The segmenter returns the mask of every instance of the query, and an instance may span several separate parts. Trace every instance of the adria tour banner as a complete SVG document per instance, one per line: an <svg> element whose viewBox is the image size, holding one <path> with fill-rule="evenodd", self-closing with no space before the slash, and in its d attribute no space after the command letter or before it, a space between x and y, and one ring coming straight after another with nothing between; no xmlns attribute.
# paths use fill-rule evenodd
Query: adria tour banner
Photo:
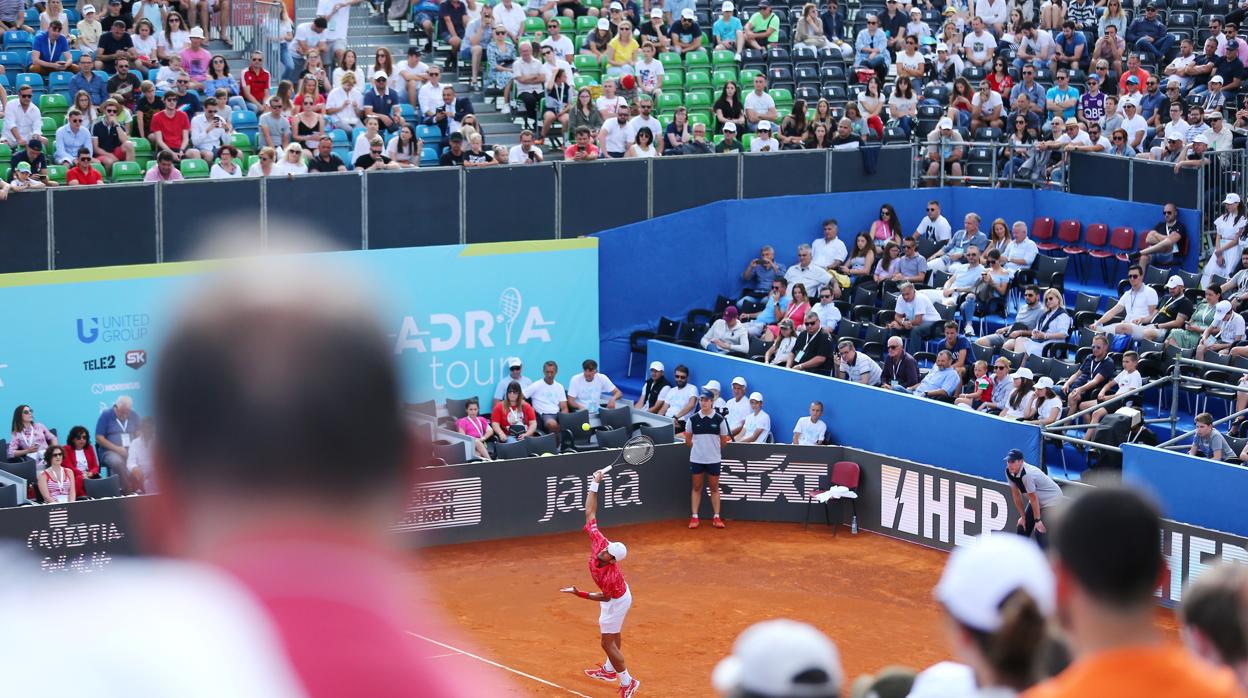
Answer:
<svg viewBox="0 0 1248 698"><path fill-rule="evenodd" d="M598 287L597 240L588 238L574 240L470 245L327 253L315 256L367 280L382 302L378 310L403 370L405 399L412 402L476 396L488 399L504 374L507 357L521 357L528 377L540 378L542 361L555 360L565 385L586 358L598 357ZM159 361L159 346L179 297L212 268L212 263L169 264L0 275L0 304L13 311L0 354L0 438L6 437L13 407L25 403L33 406L36 419L65 436L72 425L83 424L93 433L98 415L124 394L133 398L140 415L148 411L153 368Z"/></svg>

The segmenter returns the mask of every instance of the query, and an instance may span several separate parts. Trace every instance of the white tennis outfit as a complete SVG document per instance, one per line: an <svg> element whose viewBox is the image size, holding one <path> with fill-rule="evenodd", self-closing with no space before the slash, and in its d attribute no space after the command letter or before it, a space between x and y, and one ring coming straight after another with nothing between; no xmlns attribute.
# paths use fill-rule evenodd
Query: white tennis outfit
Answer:
<svg viewBox="0 0 1248 698"><path fill-rule="evenodd" d="M601 633L620 633L626 616L632 604L631 588L626 587L625 594L621 597L600 603L600 611L599 624Z"/></svg>
<svg viewBox="0 0 1248 698"><path fill-rule="evenodd" d="M1211 277L1216 275L1228 278L1238 269L1241 253L1245 246L1245 242L1241 240L1238 249L1233 246L1222 253L1223 260L1220 265L1215 257L1211 256L1206 265L1201 279L1202 287L1208 287ZM1214 221L1218 246L1224 245L1232 239L1237 239L1241 237L1248 222L1248 218L1241 218L1237 220L1225 213Z"/></svg>

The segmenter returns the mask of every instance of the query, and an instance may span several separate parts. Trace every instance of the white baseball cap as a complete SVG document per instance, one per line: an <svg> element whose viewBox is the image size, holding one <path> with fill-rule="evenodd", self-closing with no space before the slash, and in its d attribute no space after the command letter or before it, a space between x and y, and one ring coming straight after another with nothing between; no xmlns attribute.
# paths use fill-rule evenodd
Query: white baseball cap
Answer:
<svg viewBox="0 0 1248 698"><path fill-rule="evenodd" d="M942 661L918 673L911 688L908 698L949 698L953 696L964 696L975 695L978 689L973 670L969 666L951 661Z"/></svg>
<svg viewBox="0 0 1248 698"><path fill-rule="evenodd" d="M721 12L731 12L735 11L735 5L730 1L726 0L721 6Z"/></svg>
<svg viewBox="0 0 1248 698"><path fill-rule="evenodd" d="M609 10L623 10L622 4L618 2L611 2L609 6Z"/></svg>
<svg viewBox="0 0 1248 698"><path fill-rule="evenodd" d="M1011 374L1011 378L1019 378L1032 379L1034 376L1033 372L1030 369L1023 367Z"/></svg>
<svg viewBox="0 0 1248 698"><path fill-rule="evenodd" d="M383 70L379 70L372 73L372 78L375 82L375 80L384 79L388 79L388 74Z"/></svg>
<svg viewBox="0 0 1248 698"><path fill-rule="evenodd" d="M757 129L759 132L763 131L772 132L772 126L770 122L766 120L763 120L758 123Z"/></svg>
<svg viewBox="0 0 1248 698"><path fill-rule="evenodd" d="M1199 133L1194 139L1193 143L1201 143L1209 145L1210 143L1208 136L1204 133Z"/></svg>
<svg viewBox="0 0 1248 698"><path fill-rule="evenodd" d="M695 20L696 16L694 12L691 8L686 8L682 10L680 15L682 19Z"/></svg>
<svg viewBox="0 0 1248 698"><path fill-rule="evenodd" d="M731 384L734 385L741 385L743 388L747 386L746 380L742 376L737 376L732 379Z"/></svg>
<svg viewBox="0 0 1248 698"><path fill-rule="evenodd" d="M650 18L660 18L664 15L662 9L658 7L654 7L650 12Z"/></svg>
<svg viewBox="0 0 1248 698"><path fill-rule="evenodd" d="M1136 103L1134 99L1125 99L1120 103L1123 108L1127 107L1138 108L1138 104Z"/></svg>
<svg viewBox="0 0 1248 698"><path fill-rule="evenodd" d="M723 131L728 132L736 132L737 130L736 124L733 122L726 122L723 127Z"/></svg>
<svg viewBox="0 0 1248 698"><path fill-rule="evenodd" d="M604 17L599 19L596 26L598 30L610 30L610 21Z"/></svg>
<svg viewBox="0 0 1248 698"><path fill-rule="evenodd" d="M938 43L936 46L936 51L939 52L943 51L948 52L949 49L947 43Z"/></svg>
<svg viewBox="0 0 1248 698"><path fill-rule="evenodd" d="M624 560L627 555L627 547L622 543L617 541L613 541L606 546L606 551L614 557L617 563Z"/></svg>
<svg viewBox="0 0 1248 698"><path fill-rule="evenodd" d="M1215 74L1209 78L1209 82L1211 83L1215 82L1219 83L1223 83L1224 79L1219 74Z"/></svg>
<svg viewBox="0 0 1248 698"><path fill-rule="evenodd" d="M88 14L96 12L95 6L87 4L82 7L82 13L84 16Z"/></svg>
<svg viewBox="0 0 1248 698"><path fill-rule="evenodd" d="M202 27L196 26L191 29L189 34L189 38L198 38L202 39L205 38L204 32Z"/></svg>
<svg viewBox="0 0 1248 698"><path fill-rule="evenodd" d="M764 401L763 396L760 392L756 391L749 394L749 401L755 401L762 402Z"/></svg>
<svg viewBox="0 0 1248 698"><path fill-rule="evenodd" d="M712 675L712 685L722 694L748 693L752 695L780 696L839 695L844 677L838 650L828 637L811 625L787 619L776 619L758 623L748 628L737 637L731 654L716 665Z"/></svg>
<svg viewBox="0 0 1248 698"><path fill-rule="evenodd" d="M721 391L721 387L720 383L716 380L712 379L707 382L703 387L705 389L717 391Z"/></svg>
<svg viewBox="0 0 1248 698"><path fill-rule="evenodd" d="M1034 386L1036 389L1043 388L1054 388L1054 383L1051 377L1047 376L1043 376L1037 380Z"/></svg>
<svg viewBox="0 0 1248 698"><path fill-rule="evenodd" d="M1051 615L1055 608L1055 579L1050 565L1037 545L1029 539L1017 535L999 534L980 537L968 545L956 548L951 555L940 580L934 590L935 597L956 621L982 632L991 633L1000 629L1002 624L1001 605L1014 592L1021 589L1029 595L1044 615Z"/></svg>
<svg viewBox="0 0 1248 698"><path fill-rule="evenodd" d="M1184 281L1180 276L1176 275L1171 275L1168 279L1164 287L1168 289L1184 286Z"/></svg>
<svg viewBox="0 0 1248 698"><path fill-rule="evenodd" d="M1228 300L1220 300L1215 307L1215 318L1220 318L1232 310L1232 303Z"/></svg>
<svg viewBox="0 0 1248 698"><path fill-rule="evenodd" d="M656 360L651 362L648 369L653 370L660 371L660 372L664 371L664 366L662 362Z"/></svg>
<svg viewBox="0 0 1248 698"><path fill-rule="evenodd" d="M943 117L938 121L937 128L940 130L953 130L953 123L951 119L947 117Z"/></svg>
<svg viewBox="0 0 1248 698"><path fill-rule="evenodd" d="M1223 202L1225 204L1239 204L1241 200L1238 194L1231 192L1226 195Z"/></svg>
<svg viewBox="0 0 1248 698"><path fill-rule="evenodd" d="M509 368L518 367L522 367L522 360L518 357L511 357L507 360L507 364Z"/></svg>

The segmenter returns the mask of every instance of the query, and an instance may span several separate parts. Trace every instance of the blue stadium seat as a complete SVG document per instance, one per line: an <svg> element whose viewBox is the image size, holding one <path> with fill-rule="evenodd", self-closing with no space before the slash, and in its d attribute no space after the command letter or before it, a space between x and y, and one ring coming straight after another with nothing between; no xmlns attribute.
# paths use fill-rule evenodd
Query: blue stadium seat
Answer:
<svg viewBox="0 0 1248 698"><path fill-rule="evenodd" d="M341 129L333 129L329 132L335 148L350 147L350 144L347 132Z"/></svg>
<svg viewBox="0 0 1248 698"><path fill-rule="evenodd" d="M427 143L438 142L442 139L441 131L435 126L422 125L416 127L416 134L417 138Z"/></svg>
<svg viewBox="0 0 1248 698"><path fill-rule="evenodd" d="M17 77L15 88L20 88L24 85L30 85L36 97L39 95L46 93L46 87L42 76L36 73L19 73Z"/></svg>
<svg viewBox="0 0 1248 698"><path fill-rule="evenodd" d="M231 113L231 123L236 131L245 135L249 138L254 139L258 131L258 118L254 113L248 110L234 109Z"/></svg>
<svg viewBox="0 0 1248 698"><path fill-rule="evenodd" d="M10 80L14 79L18 73L25 71L28 66L28 51L0 51L0 64L4 67L5 71L13 76Z"/></svg>
<svg viewBox="0 0 1248 698"><path fill-rule="evenodd" d="M436 165L439 161L438 150L433 146L425 145L422 150L421 163L423 165Z"/></svg>
<svg viewBox="0 0 1248 698"><path fill-rule="evenodd" d="M408 123L415 123L417 120L417 113L412 105L406 102L400 102L399 107L400 114Z"/></svg>
<svg viewBox="0 0 1248 698"><path fill-rule="evenodd" d="M47 82L47 92L54 94L62 94L70 98L69 82L74 74L68 71L57 71L49 74Z"/></svg>
<svg viewBox="0 0 1248 698"><path fill-rule="evenodd" d="M6 31L3 35L3 47L5 51L22 50L29 51L33 42L33 36L27 32L14 30L16 31ZM38 24L36 11L35 24Z"/></svg>
<svg viewBox="0 0 1248 698"><path fill-rule="evenodd" d="M343 160L349 170L353 169L353 161L351 148L343 147L339 148L337 147L333 149L334 154Z"/></svg>

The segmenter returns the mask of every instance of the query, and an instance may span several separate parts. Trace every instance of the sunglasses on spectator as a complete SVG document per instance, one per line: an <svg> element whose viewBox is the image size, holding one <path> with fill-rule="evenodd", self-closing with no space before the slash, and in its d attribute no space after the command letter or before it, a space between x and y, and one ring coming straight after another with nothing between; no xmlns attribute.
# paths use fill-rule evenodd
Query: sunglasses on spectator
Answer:
<svg viewBox="0 0 1248 698"><path fill-rule="evenodd" d="M1165 210L1163 214L1169 216L1173 215L1176 215L1177 212L1173 210Z"/></svg>
<svg viewBox="0 0 1248 698"><path fill-rule="evenodd" d="M270 161L271 157L266 155L263 155L259 156L260 161Z"/></svg>
<svg viewBox="0 0 1248 698"><path fill-rule="evenodd" d="M1003 371L1009 370L1009 366L994 366L994 370Z"/></svg>
<svg viewBox="0 0 1248 698"><path fill-rule="evenodd" d="M28 408L22 410L22 414L33 414L32 410Z"/></svg>
<svg viewBox="0 0 1248 698"><path fill-rule="evenodd" d="M929 212L936 212L939 210L935 207L928 207L927 210Z"/></svg>
<svg viewBox="0 0 1248 698"><path fill-rule="evenodd" d="M869 25L873 26L878 24L878 22L873 20L870 20L866 23Z"/></svg>
<svg viewBox="0 0 1248 698"><path fill-rule="evenodd" d="M832 299L832 295L828 294L821 294L820 297L822 299Z"/></svg>
<svg viewBox="0 0 1248 698"><path fill-rule="evenodd" d="M84 163L89 163L92 159L88 156L83 156L78 158L78 161Z"/></svg>
<svg viewBox="0 0 1248 698"><path fill-rule="evenodd" d="M817 324L817 320L810 320L803 323L806 326L813 326Z"/></svg>
<svg viewBox="0 0 1248 698"><path fill-rule="evenodd" d="M687 374L677 374L676 373L675 378L679 380L687 380L688 376Z"/></svg>
<svg viewBox="0 0 1248 698"><path fill-rule="evenodd" d="M1128 279L1137 279L1141 278L1141 274L1128 274Z"/></svg>
<svg viewBox="0 0 1248 698"><path fill-rule="evenodd" d="M506 36L506 32L504 31L498 31L494 32L495 36Z"/></svg>

